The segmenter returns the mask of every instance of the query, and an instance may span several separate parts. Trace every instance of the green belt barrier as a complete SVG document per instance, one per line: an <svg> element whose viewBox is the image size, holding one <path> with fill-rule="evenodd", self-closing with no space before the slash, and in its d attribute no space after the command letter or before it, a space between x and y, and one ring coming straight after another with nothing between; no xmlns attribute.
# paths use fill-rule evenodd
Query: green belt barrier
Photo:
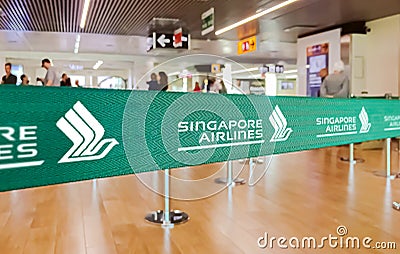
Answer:
<svg viewBox="0 0 400 254"><path fill-rule="evenodd" d="M2 191L152 171L162 169L175 168L299 151L325 147L400 136L400 101L391 100L331 99L292 97L279 97L158 92L146 91L129 91L41 87L0 86L0 190Z"/></svg>

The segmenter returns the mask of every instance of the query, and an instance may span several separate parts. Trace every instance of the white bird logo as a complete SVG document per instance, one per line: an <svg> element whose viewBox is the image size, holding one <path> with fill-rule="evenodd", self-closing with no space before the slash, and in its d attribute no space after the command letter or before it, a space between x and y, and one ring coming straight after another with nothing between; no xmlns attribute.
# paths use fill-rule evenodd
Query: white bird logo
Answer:
<svg viewBox="0 0 400 254"><path fill-rule="evenodd" d="M293 131L291 128L287 128L287 121L280 109L277 105L269 118L270 123L271 123L275 130L274 134L271 139L270 142L280 142L288 140L288 139Z"/></svg>
<svg viewBox="0 0 400 254"><path fill-rule="evenodd" d="M79 100L65 115L65 117L61 117L57 122L57 126L73 143L73 145L69 151L60 159L58 163L63 163L98 160L104 158L111 150L115 145L119 144L114 138L102 140L105 132L104 128L84 106ZM99 154L96 154L107 144L109 145Z"/></svg>

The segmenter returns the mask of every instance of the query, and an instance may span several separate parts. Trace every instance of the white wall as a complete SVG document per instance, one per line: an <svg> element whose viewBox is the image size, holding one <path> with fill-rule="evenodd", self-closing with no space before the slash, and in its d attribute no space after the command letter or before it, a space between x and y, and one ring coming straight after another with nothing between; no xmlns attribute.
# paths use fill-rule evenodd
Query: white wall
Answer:
<svg viewBox="0 0 400 254"><path fill-rule="evenodd" d="M329 43L329 71L332 72L333 68L335 62L339 61L341 57L341 30L339 29L334 30L322 33L299 39L297 45L297 60L298 76L297 95L306 96L307 92L307 68L306 70L307 60L306 49L308 47L324 43Z"/></svg>
<svg viewBox="0 0 400 254"><path fill-rule="evenodd" d="M353 92L356 95L360 95L362 91L367 91L368 95L377 96L382 96L386 93L392 93L393 96L399 96L400 76L400 15L393 16L373 21L366 23L371 30L367 35L352 35L352 52L351 52ZM364 72L364 78L359 76Z"/></svg>

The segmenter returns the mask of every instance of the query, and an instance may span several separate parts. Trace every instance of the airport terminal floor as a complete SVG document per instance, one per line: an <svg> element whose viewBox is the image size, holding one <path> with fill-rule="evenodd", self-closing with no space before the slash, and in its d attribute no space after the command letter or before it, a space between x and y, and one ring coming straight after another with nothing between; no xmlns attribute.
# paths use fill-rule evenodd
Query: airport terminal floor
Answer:
<svg viewBox="0 0 400 254"><path fill-rule="evenodd" d="M382 149L365 150L356 145L355 156L366 161L350 168L349 163L340 160L349 154L348 145L275 156L266 175L256 186L238 185L227 189L212 197L195 201L171 201L171 207L188 212L190 221L167 230L144 221L144 214L161 208L163 198L148 189L134 175L0 193L0 245L2 254L37 253L45 254L52 253L96 254L135 253L312 253L398 253L398 250L341 248L338 241L330 247L328 240L324 249L302 248L281 249L275 241L264 249L258 247L258 239L268 234L269 240L273 237L299 238L314 237L320 246L320 239L331 235L338 237L337 229L344 226L347 230L346 237L371 237L370 247L377 242L400 242L398 211L392 209L392 200L400 197L400 180L392 181L386 178L376 176L376 172L385 170L385 153ZM215 164L201 167L173 170L172 175L179 176L189 172L198 177L213 174L222 164ZM392 142L392 167L393 173L399 170L399 159L398 140ZM241 175L246 178L248 174L248 164ZM242 164L236 161L234 165Z"/></svg>

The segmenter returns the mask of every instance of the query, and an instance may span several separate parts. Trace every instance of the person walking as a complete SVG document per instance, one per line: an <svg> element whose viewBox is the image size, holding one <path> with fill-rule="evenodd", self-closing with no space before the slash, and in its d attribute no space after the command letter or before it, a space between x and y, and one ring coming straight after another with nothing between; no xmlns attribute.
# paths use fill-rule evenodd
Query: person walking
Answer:
<svg viewBox="0 0 400 254"><path fill-rule="evenodd" d="M38 80L42 81L43 85L46 86L60 86L60 77L54 67L53 68L49 59L46 58L42 60L42 68L45 68L47 71L46 75L44 79L38 78Z"/></svg>

